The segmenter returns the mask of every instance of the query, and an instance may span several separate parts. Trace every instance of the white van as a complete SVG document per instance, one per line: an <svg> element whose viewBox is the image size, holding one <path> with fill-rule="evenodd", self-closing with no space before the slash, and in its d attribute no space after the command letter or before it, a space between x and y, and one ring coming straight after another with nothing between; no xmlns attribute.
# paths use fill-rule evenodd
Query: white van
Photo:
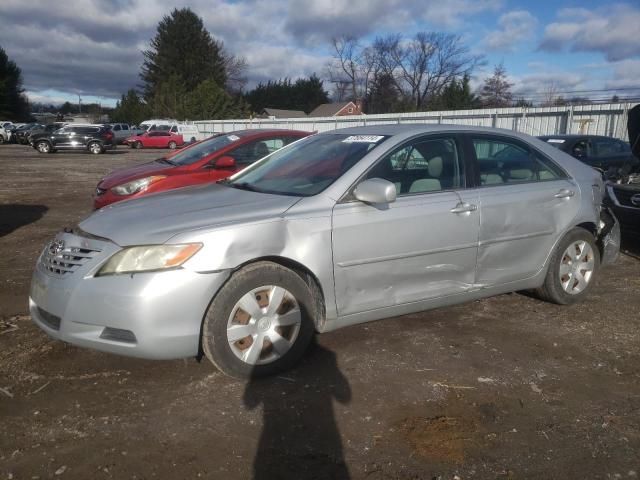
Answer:
<svg viewBox="0 0 640 480"><path fill-rule="evenodd" d="M195 124L180 124L180 123L171 126L170 132L175 134L182 135L184 143L191 143L195 142L198 136L198 130Z"/></svg>
<svg viewBox="0 0 640 480"><path fill-rule="evenodd" d="M178 124L178 121L174 119L152 119L143 121L139 124L139 128L147 131L152 130L169 130L172 125Z"/></svg>

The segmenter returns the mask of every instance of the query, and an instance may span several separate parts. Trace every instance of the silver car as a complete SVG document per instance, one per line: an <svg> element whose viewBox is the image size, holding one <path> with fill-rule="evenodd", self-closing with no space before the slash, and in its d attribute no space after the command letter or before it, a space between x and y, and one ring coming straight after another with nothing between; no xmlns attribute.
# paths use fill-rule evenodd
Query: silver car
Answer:
<svg viewBox="0 0 640 480"><path fill-rule="evenodd" d="M614 216L601 206L604 184L596 171L542 141L510 131L453 126L385 125L341 130L311 136L285 147L221 183L180 189L120 203L98 210L73 229L66 229L44 248L35 268L29 301L32 318L49 335L73 344L119 354L158 359L206 355L222 372L239 377L268 375L290 367L300 358L315 332L325 332L355 324L435 308L516 290L535 290L542 298L563 305L581 300L592 287L600 266L616 259L619 247L619 228Z"/></svg>

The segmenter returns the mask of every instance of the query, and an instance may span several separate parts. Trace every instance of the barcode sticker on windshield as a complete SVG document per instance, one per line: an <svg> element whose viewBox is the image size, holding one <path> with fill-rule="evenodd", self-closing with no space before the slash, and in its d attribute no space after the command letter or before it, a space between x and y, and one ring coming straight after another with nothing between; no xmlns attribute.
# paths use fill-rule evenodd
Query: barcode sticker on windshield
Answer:
<svg viewBox="0 0 640 480"><path fill-rule="evenodd" d="M354 135L348 137L341 142L346 143L376 143L385 137L384 136L368 135Z"/></svg>
<svg viewBox="0 0 640 480"><path fill-rule="evenodd" d="M240 137L236 135L231 134L233 135L228 135L227 138L231 141L236 141L240 139Z"/></svg>

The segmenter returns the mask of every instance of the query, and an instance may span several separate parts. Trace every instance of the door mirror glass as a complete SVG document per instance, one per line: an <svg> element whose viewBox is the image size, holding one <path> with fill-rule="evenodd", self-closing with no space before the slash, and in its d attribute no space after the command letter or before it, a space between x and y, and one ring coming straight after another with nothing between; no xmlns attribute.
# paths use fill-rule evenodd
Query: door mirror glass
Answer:
<svg viewBox="0 0 640 480"><path fill-rule="evenodd" d="M396 199L397 194L395 185L389 181L379 178L370 178L360 183L354 191L354 197L361 202L375 204L382 204L394 202Z"/></svg>
<svg viewBox="0 0 640 480"><path fill-rule="evenodd" d="M216 160L214 164L215 168L222 169L234 168L236 167L236 163L234 158L230 156L223 156Z"/></svg>

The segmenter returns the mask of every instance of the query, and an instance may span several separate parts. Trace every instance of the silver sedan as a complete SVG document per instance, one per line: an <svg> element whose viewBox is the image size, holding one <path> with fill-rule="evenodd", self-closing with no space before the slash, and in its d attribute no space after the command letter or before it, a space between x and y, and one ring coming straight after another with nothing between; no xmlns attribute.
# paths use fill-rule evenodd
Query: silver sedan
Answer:
<svg viewBox="0 0 640 480"><path fill-rule="evenodd" d="M29 302L32 318L47 334L70 343L120 354L159 359L206 355L222 372L239 377L268 375L290 367L301 357L315 332L325 332L355 324L429 309L517 290L535 290L542 299L565 305L581 300L591 289L601 264L611 263L618 255L619 229L614 216L601 206L604 189L600 174L566 154L534 138L508 131L454 126L394 125L346 129L310 136L274 153L223 182L161 193L112 205L95 212L74 228L66 229L47 245L38 260L33 277Z"/></svg>

